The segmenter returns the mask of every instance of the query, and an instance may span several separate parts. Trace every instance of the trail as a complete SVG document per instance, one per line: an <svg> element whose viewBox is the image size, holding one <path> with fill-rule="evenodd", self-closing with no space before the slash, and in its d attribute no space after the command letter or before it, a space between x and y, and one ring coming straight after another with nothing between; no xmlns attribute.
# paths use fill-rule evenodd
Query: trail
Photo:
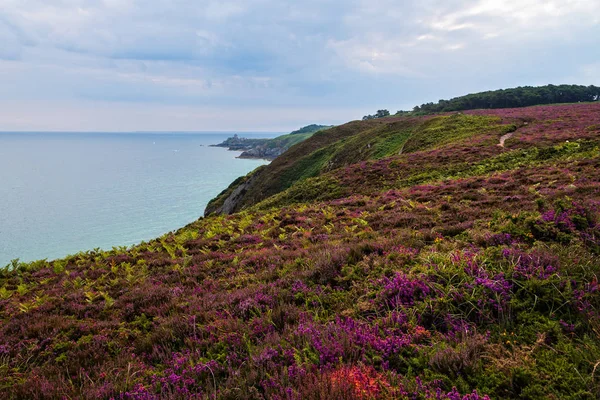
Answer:
<svg viewBox="0 0 600 400"><path fill-rule="evenodd" d="M516 132L511 132L504 135L500 138L500 142L499 142L498 146L502 147L506 147L504 145L505 141L511 138L515 133Z"/></svg>
<svg viewBox="0 0 600 400"><path fill-rule="evenodd" d="M498 146L504 148L505 146L505 141L509 139L515 135L519 129L528 125L530 125L528 121L521 120L521 121L512 132L509 132L501 136Z"/></svg>

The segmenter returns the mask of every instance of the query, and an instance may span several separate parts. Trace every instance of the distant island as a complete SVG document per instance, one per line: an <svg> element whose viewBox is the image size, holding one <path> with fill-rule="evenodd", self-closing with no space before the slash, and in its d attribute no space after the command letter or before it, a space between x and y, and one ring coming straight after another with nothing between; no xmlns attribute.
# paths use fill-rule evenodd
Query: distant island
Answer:
<svg viewBox="0 0 600 400"><path fill-rule="evenodd" d="M222 147L227 148L232 151L240 151L244 152L237 158L252 159L263 159L272 160L279 156L292 146L305 140L312 136L316 132L333 127L328 125L311 124L294 131L288 134L271 139L254 139L241 137L237 134L218 144L210 145L213 147Z"/></svg>

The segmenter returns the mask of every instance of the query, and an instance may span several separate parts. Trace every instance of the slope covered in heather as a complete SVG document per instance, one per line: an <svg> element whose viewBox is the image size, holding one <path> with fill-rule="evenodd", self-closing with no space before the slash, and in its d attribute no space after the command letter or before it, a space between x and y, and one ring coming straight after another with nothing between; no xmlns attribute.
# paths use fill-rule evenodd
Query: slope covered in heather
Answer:
<svg viewBox="0 0 600 400"><path fill-rule="evenodd" d="M244 211L230 215L212 215L153 241L126 249L82 253L62 260L13 265L0 273L0 398L93 398L344 399L403 398L440 399L521 398L592 399L600 396L600 295L597 278L600 264L600 103L467 112L463 114L353 122L312 136L261 170L254 194L243 202Z"/></svg>
<svg viewBox="0 0 600 400"><path fill-rule="evenodd" d="M324 131L318 132L309 139L293 147L275 160L269 165L251 172L248 176L236 181L227 189L209 203L205 215L236 212L255 204L308 178L315 177L344 166L367 160L384 158L393 155L424 150L445 145L446 143L467 140L473 136L485 132L494 132L500 135L517 129L514 124L501 124L498 117L463 115L456 114L451 116L423 117L417 118L395 117L353 122Z"/></svg>

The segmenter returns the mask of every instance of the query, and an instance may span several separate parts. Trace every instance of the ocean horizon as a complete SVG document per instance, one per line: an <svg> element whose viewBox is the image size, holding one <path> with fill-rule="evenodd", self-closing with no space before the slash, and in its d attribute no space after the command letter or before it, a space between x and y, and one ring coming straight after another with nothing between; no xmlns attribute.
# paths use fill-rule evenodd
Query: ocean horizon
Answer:
<svg viewBox="0 0 600 400"><path fill-rule="evenodd" d="M235 159L240 153L209 145L217 144L236 133L242 137L277 137L279 133L263 132L38 132L0 132L0 260L0 268L17 258L24 262L42 259L53 259L96 248L107 249L120 246L128 246L152 239L190 223L202 216L207 203L238 177L267 162L263 160Z"/></svg>

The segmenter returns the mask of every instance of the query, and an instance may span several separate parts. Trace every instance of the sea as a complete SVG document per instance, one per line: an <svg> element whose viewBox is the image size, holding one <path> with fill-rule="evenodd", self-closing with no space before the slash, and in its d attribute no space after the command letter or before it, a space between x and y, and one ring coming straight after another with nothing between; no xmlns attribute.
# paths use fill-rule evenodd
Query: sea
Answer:
<svg viewBox="0 0 600 400"><path fill-rule="evenodd" d="M179 228L201 217L208 202L226 188L235 179L266 163L262 160L236 159L240 153L209 145L220 143L234 133L203 132L199 133L17 133L1 132L0 137L0 268L17 258L24 262L45 259L51 260L95 248L108 249L117 246L128 246L152 239ZM255 138L276 137L277 133L244 133L239 136Z"/></svg>

